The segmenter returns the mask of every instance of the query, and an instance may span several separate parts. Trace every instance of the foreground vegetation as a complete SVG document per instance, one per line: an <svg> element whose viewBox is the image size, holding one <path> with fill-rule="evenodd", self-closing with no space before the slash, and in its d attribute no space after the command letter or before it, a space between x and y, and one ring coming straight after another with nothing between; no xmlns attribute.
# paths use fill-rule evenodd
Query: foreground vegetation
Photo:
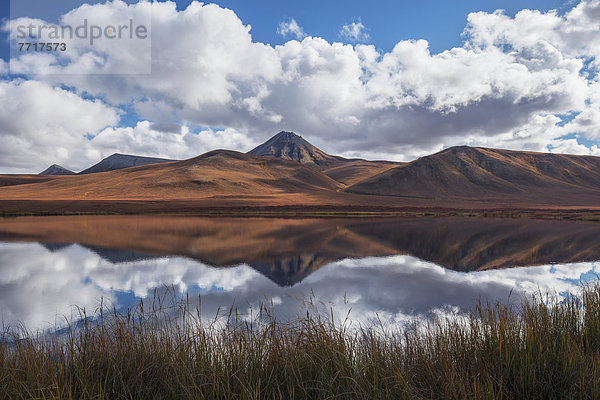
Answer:
<svg viewBox="0 0 600 400"><path fill-rule="evenodd" d="M282 399L295 398L331 399L374 398L553 398L600 398L600 286L593 286L560 303L539 297L516 307L498 304L481 304L463 318L452 318L411 328L401 333L386 331L382 325L377 329L357 329L311 315L289 324L276 323L267 313L254 318L254 323L239 321L232 309L225 324L202 322L184 301L178 310L155 305L146 311L143 304L124 315L112 311L109 315L100 307L94 322L83 313L83 322L55 336L22 337L26 332L6 329L0 339L0 397L5 398L129 399L134 398L190 398Z"/></svg>

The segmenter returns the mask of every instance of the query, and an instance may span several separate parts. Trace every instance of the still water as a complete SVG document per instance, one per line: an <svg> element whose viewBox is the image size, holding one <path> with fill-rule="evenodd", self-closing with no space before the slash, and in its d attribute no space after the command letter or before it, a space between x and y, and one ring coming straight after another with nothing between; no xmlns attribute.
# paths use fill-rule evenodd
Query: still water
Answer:
<svg viewBox="0 0 600 400"><path fill-rule="evenodd" d="M383 323L387 326L401 325L414 320L469 309L479 301L514 301L534 293L549 293L560 297L575 291L583 283L596 279L600 264L600 223L515 219L461 218L216 218L189 216L62 216L58 217L25 217L0 219L0 318L5 326L20 324L31 330L58 329L72 317L76 305L93 311L102 301L120 310L125 310L160 293L171 292L186 294L207 319L234 306L240 315L247 315L262 303L267 303L277 319L291 319L306 311L306 306L330 310L343 319L349 311L352 321L362 324Z"/></svg>

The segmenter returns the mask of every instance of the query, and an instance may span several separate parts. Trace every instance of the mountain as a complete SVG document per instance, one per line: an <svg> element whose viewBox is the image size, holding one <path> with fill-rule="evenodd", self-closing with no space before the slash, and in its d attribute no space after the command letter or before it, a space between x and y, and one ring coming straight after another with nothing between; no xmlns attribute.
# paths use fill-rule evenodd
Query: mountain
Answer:
<svg viewBox="0 0 600 400"><path fill-rule="evenodd" d="M292 132L281 131L263 144L248 152L248 154L267 157L275 157L287 160L296 161L304 165L314 167L321 171L326 175L339 182L346 185L350 185L399 165L399 163L384 161L370 161L359 159L348 159L341 157L328 154L313 145L300 136Z"/></svg>
<svg viewBox="0 0 600 400"><path fill-rule="evenodd" d="M78 173L81 175L110 171L132 167L139 166L177 161L176 160L129 155L116 153L102 160L98 163Z"/></svg>
<svg viewBox="0 0 600 400"><path fill-rule="evenodd" d="M220 197L224 199L246 198L267 199L274 196L305 199L312 194L336 192L344 186L312 168L300 165L296 162L274 158L265 158L227 150L216 150L188 160L127 168L96 174L79 175L59 178L37 184L12 186L0 188L0 199L39 199L54 200L63 199L100 200L132 199L139 200L193 200Z"/></svg>
<svg viewBox="0 0 600 400"><path fill-rule="evenodd" d="M45 170L39 173L38 175L75 175L75 172L69 170L59 165L55 164L53 164Z"/></svg>
<svg viewBox="0 0 600 400"><path fill-rule="evenodd" d="M460 146L450 148L440 152L388 170L359 182L345 190L350 193L429 199L438 201L476 199L486 201L495 200L528 202L532 205L538 203L569 204L591 204L600 202L600 157L541 153Z"/></svg>
<svg viewBox="0 0 600 400"><path fill-rule="evenodd" d="M296 161L304 165L315 167L321 170L341 165L345 160L343 158L330 155L324 152L311 144L300 136L292 132L281 131L266 142L248 152L248 154L259 156L267 156Z"/></svg>
<svg viewBox="0 0 600 400"><path fill-rule="evenodd" d="M369 211L382 212L412 209L467 210L500 209L572 210L600 208L600 157L539 153L459 146L406 163L381 162L342 158L328 155L293 133L284 131L250 153L271 154L263 156L226 150L215 150L184 161L158 160L163 162L91 174L66 176L0 175L0 214L31 213L106 212L136 213L147 212L190 212L220 209L255 210L261 207L285 207L289 209L328 211ZM137 157L116 155L105 160L109 164L124 158L136 164Z"/></svg>

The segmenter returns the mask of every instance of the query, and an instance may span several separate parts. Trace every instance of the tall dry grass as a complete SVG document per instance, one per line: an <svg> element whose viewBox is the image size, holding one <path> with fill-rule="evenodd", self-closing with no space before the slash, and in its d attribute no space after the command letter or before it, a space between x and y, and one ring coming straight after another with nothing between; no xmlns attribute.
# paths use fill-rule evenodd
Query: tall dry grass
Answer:
<svg viewBox="0 0 600 400"><path fill-rule="evenodd" d="M440 320L400 332L369 329L357 330L308 313L305 318L286 324L276 322L266 311L249 322L236 318L235 310L230 310L226 325L204 322L183 301L176 313L160 304L141 305L124 314L99 308L98 314L91 319L82 310L82 323L73 324L60 334L49 336L35 336L22 330L5 330L0 337L0 397L5 398L88 399L182 398L187 399L335 399L472 398L493 399L532 398L545 399L600 398L600 286L592 286L562 302L539 297L516 307L500 304L481 304L462 317Z"/></svg>

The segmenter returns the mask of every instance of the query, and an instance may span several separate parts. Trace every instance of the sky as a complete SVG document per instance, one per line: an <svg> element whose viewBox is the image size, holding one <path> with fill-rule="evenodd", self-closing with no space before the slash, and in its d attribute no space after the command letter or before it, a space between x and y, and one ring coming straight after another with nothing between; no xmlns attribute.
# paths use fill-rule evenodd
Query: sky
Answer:
<svg viewBox="0 0 600 400"><path fill-rule="evenodd" d="M294 131L329 153L353 157L406 161L456 145L486 146L522 150L600 155L600 86L597 75L600 52L600 0L568 1L480 1L372 2L312 1L297 2L224 0L209 4L192 1L86 1L11 0L0 5L3 19L0 78L0 173L39 172L54 163L78 171L115 152L183 159L220 147L246 151L283 129ZM67 51L19 51L15 26L80 25L84 20L103 29L130 20L149 29L147 37L112 40L65 39ZM33 41L52 41L47 31Z"/></svg>

